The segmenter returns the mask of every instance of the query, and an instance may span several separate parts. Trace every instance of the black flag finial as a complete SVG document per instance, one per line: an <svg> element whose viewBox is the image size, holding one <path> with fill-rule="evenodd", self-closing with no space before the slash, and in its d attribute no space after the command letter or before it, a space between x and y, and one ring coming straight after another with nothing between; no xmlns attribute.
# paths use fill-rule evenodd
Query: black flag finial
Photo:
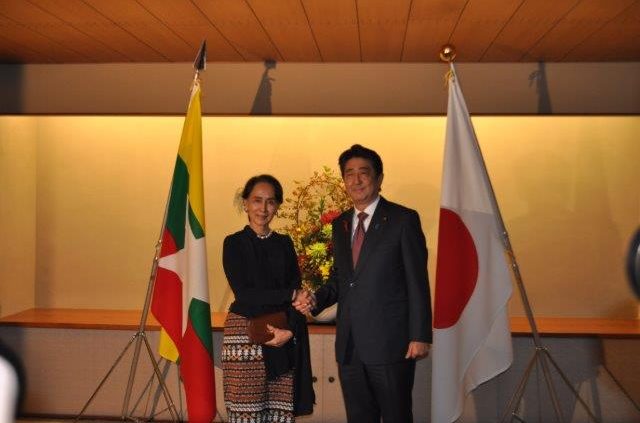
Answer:
<svg viewBox="0 0 640 423"><path fill-rule="evenodd" d="M204 71L206 68L206 38L202 43L196 58L194 62L194 69L198 72Z"/></svg>

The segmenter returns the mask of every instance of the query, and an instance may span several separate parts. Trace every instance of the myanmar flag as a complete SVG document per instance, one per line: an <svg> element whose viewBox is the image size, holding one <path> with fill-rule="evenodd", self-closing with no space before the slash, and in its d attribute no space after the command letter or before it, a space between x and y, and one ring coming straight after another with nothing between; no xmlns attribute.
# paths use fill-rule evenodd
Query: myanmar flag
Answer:
<svg viewBox="0 0 640 423"><path fill-rule="evenodd" d="M162 326L159 350L160 356L178 363L186 394L189 422L212 422L215 412L214 371L206 256L202 160L202 138L200 88L197 80L192 90L189 106L183 129L172 182L165 226L163 230L161 250L151 308L153 314Z"/></svg>

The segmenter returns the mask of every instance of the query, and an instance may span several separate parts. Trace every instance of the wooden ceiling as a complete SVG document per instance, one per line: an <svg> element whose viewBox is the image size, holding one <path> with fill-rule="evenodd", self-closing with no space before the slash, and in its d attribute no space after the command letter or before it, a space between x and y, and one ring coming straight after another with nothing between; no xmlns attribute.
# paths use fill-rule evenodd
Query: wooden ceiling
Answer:
<svg viewBox="0 0 640 423"><path fill-rule="evenodd" d="M436 62L441 45L452 42L458 49L457 62L502 62L640 61L640 0L0 0L0 63L99 63L122 62L181 62L193 60L202 39L208 40L208 61L242 62L272 59L281 62Z"/></svg>

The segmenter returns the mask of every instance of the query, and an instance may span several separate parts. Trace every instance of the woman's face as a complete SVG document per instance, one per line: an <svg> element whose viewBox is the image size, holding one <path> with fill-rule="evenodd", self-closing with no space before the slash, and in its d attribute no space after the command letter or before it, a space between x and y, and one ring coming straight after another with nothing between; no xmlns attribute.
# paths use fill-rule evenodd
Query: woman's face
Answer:
<svg viewBox="0 0 640 423"><path fill-rule="evenodd" d="M275 192L273 187L271 184L264 182L260 182L255 185L248 198L243 200L244 208L248 216L251 227L264 227L268 226L278 210L279 205L275 197Z"/></svg>

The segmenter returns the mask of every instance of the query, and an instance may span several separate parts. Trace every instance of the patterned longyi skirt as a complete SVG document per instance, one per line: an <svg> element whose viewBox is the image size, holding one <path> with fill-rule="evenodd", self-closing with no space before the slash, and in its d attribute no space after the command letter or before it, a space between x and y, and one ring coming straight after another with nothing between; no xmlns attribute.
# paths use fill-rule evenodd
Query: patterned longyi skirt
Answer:
<svg viewBox="0 0 640 423"><path fill-rule="evenodd" d="M247 334L248 318L229 312L225 321L222 358L224 397L229 423L293 423L295 419L293 409L293 371L281 376L274 380L267 380L261 345L250 343Z"/></svg>

